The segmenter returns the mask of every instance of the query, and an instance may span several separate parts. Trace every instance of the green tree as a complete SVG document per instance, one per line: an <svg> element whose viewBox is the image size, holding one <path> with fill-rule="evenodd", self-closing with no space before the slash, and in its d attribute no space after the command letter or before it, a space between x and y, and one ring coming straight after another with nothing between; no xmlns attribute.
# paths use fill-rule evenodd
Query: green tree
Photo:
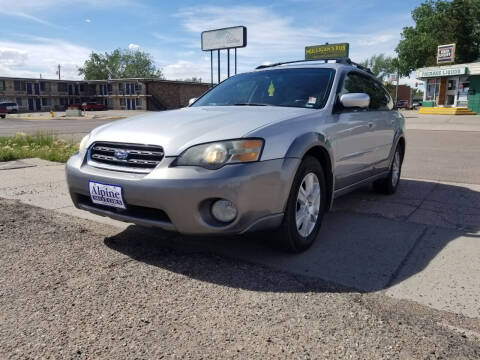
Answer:
<svg viewBox="0 0 480 360"><path fill-rule="evenodd" d="M439 0L427 0L412 11L412 17L416 26L405 27L401 35L401 39L396 49L398 55L400 74L406 76L419 67L436 65L436 59L437 47L444 44L457 43L456 63L470 62L476 60L479 54L480 38L480 0L455 0L451 1Z"/></svg>
<svg viewBox="0 0 480 360"><path fill-rule="evenodd" d="M379 55L374 55L360 63L362 65L369 68L372 72L378 79L382 81L390 74L398 72L396 66L395 68L396 59L382 54L377 54Z"/></svg>
<svg viewBox="0 0 480 360"><path fill-rule="evenodd" d="M109 79L132 78L155 78L162 79L164 74L156 67L152 57L149 53L138 50L128 50L116 49L110 53L106 52L104 54L92 52L82 67L78 69L79 75L83 75L85 80L100 80Z"/></svg>

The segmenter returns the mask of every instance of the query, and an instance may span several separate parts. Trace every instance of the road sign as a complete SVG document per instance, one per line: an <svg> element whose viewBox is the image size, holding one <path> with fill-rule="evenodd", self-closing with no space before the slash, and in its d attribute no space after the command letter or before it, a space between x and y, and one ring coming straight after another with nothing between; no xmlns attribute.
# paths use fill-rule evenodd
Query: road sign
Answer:
<svg viewBox="0 0 480 360"><path fill-rule="evenodd" d="M305 60L322 60L335 59L348 58L349 54L349 43L338 43L336 44L328 44L312 46L305 47Z"/></svg>

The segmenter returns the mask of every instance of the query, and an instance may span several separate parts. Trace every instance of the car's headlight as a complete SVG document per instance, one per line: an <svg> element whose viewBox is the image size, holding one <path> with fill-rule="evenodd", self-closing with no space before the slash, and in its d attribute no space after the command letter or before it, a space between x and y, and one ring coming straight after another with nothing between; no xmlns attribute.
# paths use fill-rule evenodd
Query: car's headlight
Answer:
<svg viewBox="0 0 480 360"><path fill-rule="evenodd" d="M89 134L84 137L83 138L80 143L79 148L79 152L84 152L86 149L88 141L90 137L90 134Z"/></svg>
<svg viewBox="0 0 480 360"><path fill-rule="evenodd" d="M241 140L236 140L216 142L198 145L192 147L184 151L177 159L174 164L176 166L198 166L210 169L218 169L227 164L259 161L264 142L262 139L243 139Z"/></svg>

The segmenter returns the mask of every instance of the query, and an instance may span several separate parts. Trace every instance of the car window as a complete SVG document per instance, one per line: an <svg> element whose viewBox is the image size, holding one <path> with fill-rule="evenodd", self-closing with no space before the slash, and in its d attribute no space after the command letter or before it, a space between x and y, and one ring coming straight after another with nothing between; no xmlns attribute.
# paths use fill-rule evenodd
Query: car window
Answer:
<svg viewBox="0 0 480 360"><path fill-rule="evenodd" d="M393 101L384 88L376 81L368 77L355 72L351 72L346 75L341 89L338 96L348 93L367 93L370 97L370 103L369 110L389 110L393 109Z"/></svg>
<svg viewBox="0 0 480 360"><path fill-rule="evenodd" d="M316 108L323 107L328 97L335 72L333 69L321 68L299 68L295 69L279 69L255 72L242 74L229 78L211 90L193 104L192 106L217 106L240 105L265 105L291 107Z"/></svg>

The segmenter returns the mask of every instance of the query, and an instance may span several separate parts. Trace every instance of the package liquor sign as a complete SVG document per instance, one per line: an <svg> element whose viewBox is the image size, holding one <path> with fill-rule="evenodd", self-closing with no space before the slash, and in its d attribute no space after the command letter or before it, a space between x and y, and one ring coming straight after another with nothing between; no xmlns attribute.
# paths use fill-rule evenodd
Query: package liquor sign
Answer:
<svg viewBox="0 0 480 360"><path fill-rule="evenodd" d="M305 47L305 60L320 60L337 59L348 58L349 54L349 43L338 43L336 44L330 44L311 46Z"/></svg>
<svg viewBox="0 0 480 360"><path fill-rule="evenodd" d="M452 63L455 61L455 54L456 44L447 44L449 45L444 45L438 46L437 55L437 64Z"/></svg>

